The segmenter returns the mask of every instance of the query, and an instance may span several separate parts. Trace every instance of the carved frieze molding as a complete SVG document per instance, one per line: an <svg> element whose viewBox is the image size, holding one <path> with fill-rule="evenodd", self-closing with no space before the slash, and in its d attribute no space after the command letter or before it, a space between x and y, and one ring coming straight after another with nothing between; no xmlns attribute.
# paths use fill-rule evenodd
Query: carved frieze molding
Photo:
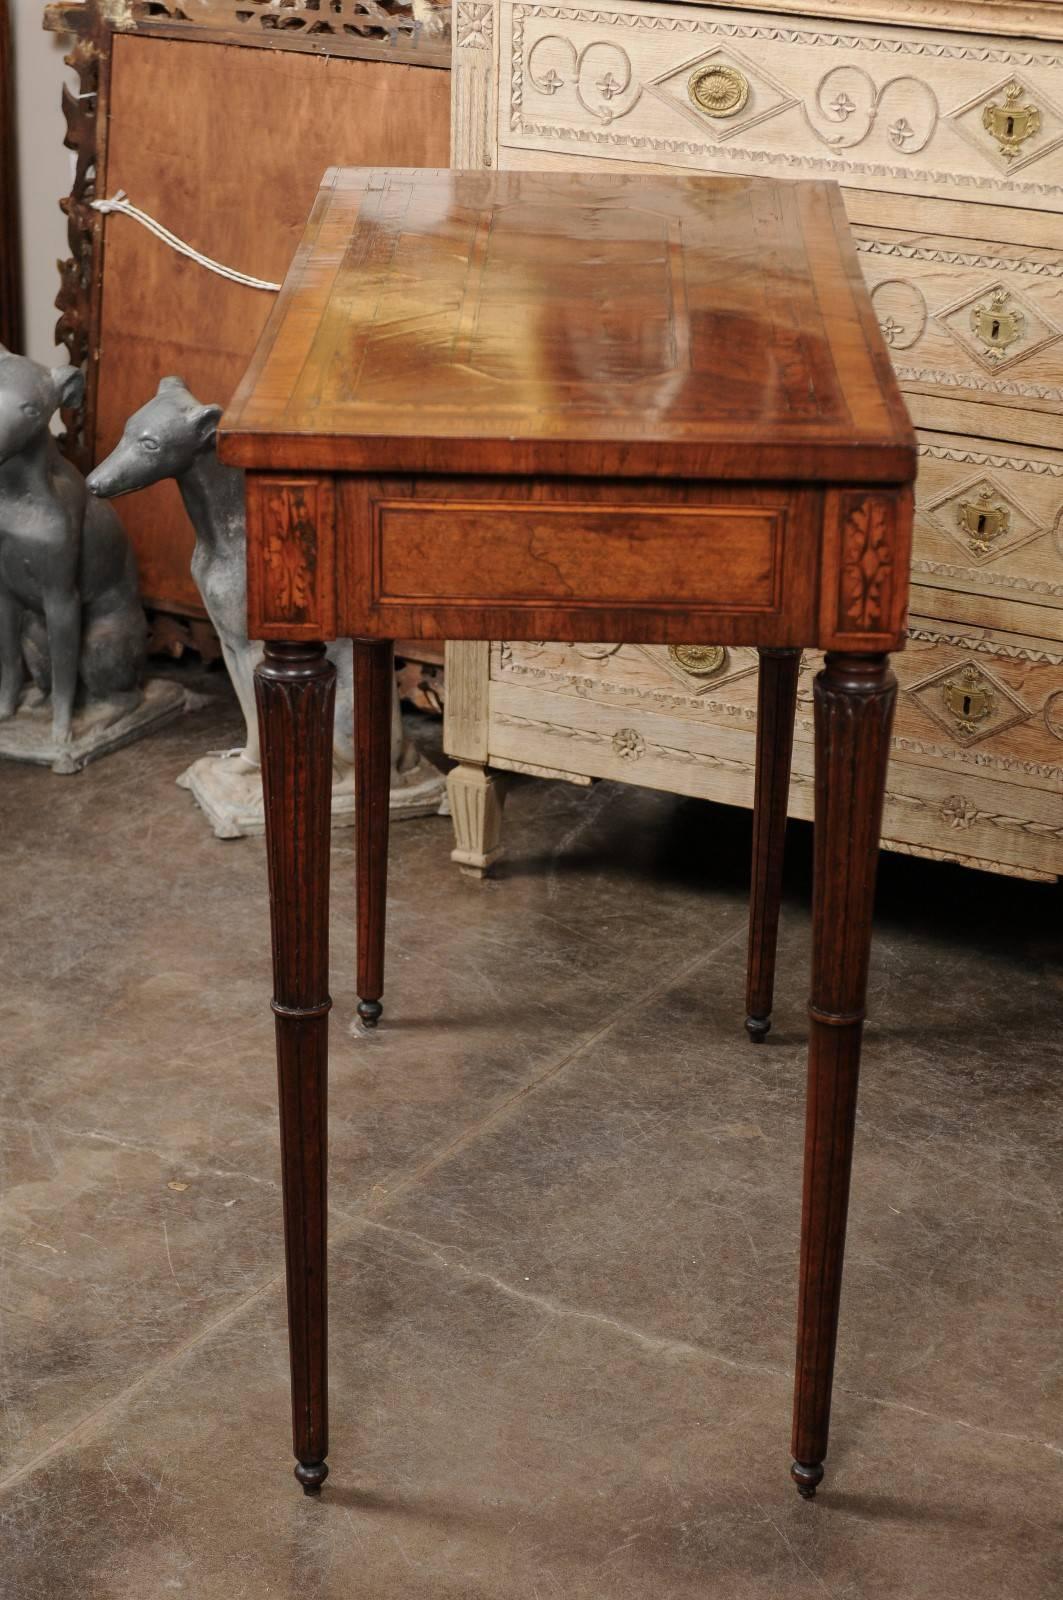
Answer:
<svg viewBox="0 0 1063 1600"><path fill-rule="evenodd" d="M913 844L883 837L882 848L892 852L932 861L949 862L1022 880L1052 883L1057 881L1056 874L1027 867L1020 867L980 856L974 857L954 851Z"/></svg>
<svg viewBox="0 0 1063 1600"><path fill-rule="evenodd" d="M855 242L857 253L909 260L979 268L996 273L1005 272L1063 280L1063 262L1033 260L1026 258L1008 258L972 252L910 245L903 242L861 238L857 235Z"/></svg>
<svg viewBox="0 0 1063 1600"><path fill-rule="evenodd" d="M754 725L756 721L755 707L705 697L701 695L683 695L663 689L617 682L605 677L594 677L562 669L552 669L505 661L492 674L493 681L507 681L514 679L575 690L581 697L593 692L609 699L632 701L656 709L693 710ZM751 666L749 673L737 674L738 678L756 671Z"/></svg>
<svg viewBox="0 0 1063 1600"><path fill-rule="evenodd" d="M985 453L953 446L938 446L919 444L918 455L931 459L950 461L1031 473L1035 475L1063 478L1063 464L1036 458L1032 459Z"/></svg>
<svg viewBox="0 0 1063 1600"><path fill-rule="evenodd" d="M895 735L892 741L894 748L902 752L932 757L937 760L974 766L984 770L1008 771L1051 780L1063 780L1063 766L999 755L983 751L945 746L901 735Z"/></svg>
<svg viewBox="0 0 1063 1600"><path fill-rule="evenodd" d="M936 644L944 644L966 651L977 651L1006 659L1026 661L1031 663L1063 666L1063 653L985 637L979 634L949 633L937 628L927 629L914 626L909 628L909 639Z"/></svg>
<svg viewBox="0 0 1063 1600"><path fill-rule="evenodd" d="M749 762L681 747L666 745L647 739L636 730L623 728L615 734L538 719L529 718L506 712L498 712L492 719L494 723L584 744L607 747L627 761L641 759L646 755L686 766L696 766L751 775L753 769ZM792 777L792 783L811 787L813 779L796 771Z"/></svg>
<svg viewBox="0 0 1063 1600"><path fill-rule="evenodd" d="M1040 66L1058 68L1062 59L1058 53L1044 54L1001 46L981 46L877 33L851 34L775 25L728 23L703 17L680 18L660 16L648 11L629 13L603 9L530 3L514 5L514 19L534 18L601 24L634 30L713 35L729 38L762 40L888 53L892 56L910 55L929 58L999 63L1011 66Z"/></svg>
<svg viewBox="0 0 1063 1600"><path fill-rule="evenodd" d="M959 374L943 369L912 367L895 363L894 369L899 381L928 383L940 387L969 389L1021 398L1054 400L1063 401L1063 387L1005 379L986 378L976 374Z"/></svg>
<svg viewBox="0 0 1063 1600"><path fill-rule="evenodd" d="M1063 597L1063 583L1052 583L1045 580L1031 580L1016 574L995 573L982 569L974 570L964 567L915 558L912 562L912 573L917 574L929 574L959 581L961 585L966 584L975 584L1048 597Z"/></svg>
<svg viewBox="0 0 1063 1600"><path fill-rule="evenodd" d="M951 796L943 802L891 792L887 797L887 805L904 805L936 813L942 821L953 827L959 826L965 829L980 824L1018 832L1036 837L1063 839L1063 826L1001 812L989 811L979 808L962 796Z"/></svg>
<svg viewBox="0 0 1063 1600"><path fill-rule="evenodd" d="M622 759L629 762L649 756L673 764L752 776L753 768L750 762L656 742L635 729L621 729ZM495 724L524 732L608 750L615 756L621 756L616 734L500 711L492 719ZM991 812L975 808L971 820L1040 836L1063 838L1063 827L1001 812ZM892 742L899 749L922 749L950 760L968 761L972 766L1027 770L1027 764L1010 762L1005 758L985 756L969 760L973 752L918 745L895 738ZM887 796L887 806L909 807L932 812L951 825L952 797L944 802L890 790ZM809 789L814 785L813 776L795 769L790 780L794 786ZM1028 764L1037 774L1051 777L1063 773L1063 769L1051 768L1043 769L1037 764Z"/></svg>
<svg viewBox="0 0 1063 1600"><path fill-rule="evenodd" d="M604 129L578 128L524 121L518 104L510 124L512 130L528 136L648 151L669 155L703 156L711 152L714 162L742 162L779 168L781 172L793 174L797 169L903 180L948 188L998 192L1005 190L1059 200L1063 195L1063 185L1038 183L1022 180L1006 185L998 177L909 167L883 163L841 161L819 154L741 149L671 137L620 133Z"/></svg>

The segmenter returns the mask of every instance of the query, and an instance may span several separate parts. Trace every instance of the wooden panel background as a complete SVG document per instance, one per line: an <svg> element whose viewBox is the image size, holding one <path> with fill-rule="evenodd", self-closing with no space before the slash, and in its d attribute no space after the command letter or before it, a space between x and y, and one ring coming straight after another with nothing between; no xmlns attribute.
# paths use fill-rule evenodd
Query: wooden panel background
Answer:
<svg viewBox="0 0 1063 1600"><path fill-rule="evenodd" d="M131 201L204 253L251 275L279 282L291 259L324 170L331 164L449 165L449 72L434 68L122 34L114 38L106 173L99 190L105 195L124 189ZM176 255L129 218L109 216L106 224L95 459L111 450L129 414L153 394L160 377L175 372L201 399L227 404L273 303L274 295L233 284ZM116 502L137 553L145 603L192 616L204 613L188 570L193 539L175 485L168 483Z"/></svg>
<svg viewBox="0 0 1063 1600"><path fill-rule="evenodd" d="M0 0L0 343L15 351L22 350L22 310L14 97L14 66L11 21L7 0Z"/></svg>

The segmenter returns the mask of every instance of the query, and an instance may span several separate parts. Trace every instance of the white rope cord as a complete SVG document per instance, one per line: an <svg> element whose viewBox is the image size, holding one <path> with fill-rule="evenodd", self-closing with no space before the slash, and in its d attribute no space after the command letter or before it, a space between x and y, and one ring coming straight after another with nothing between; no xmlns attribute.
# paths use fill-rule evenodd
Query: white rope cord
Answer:
<svg viewBox="0 0 1063 1600"><path fill-rule="evenodd" d="M124 191L119 190L112 198L92 201L91 207L101 213L119 213L127 216L139 223L172 249L205 268L229 280L251 288L275 292L279 291L281 284L256 278L239 272L203 255L178 237L153 218L130 202Z"/></svg>

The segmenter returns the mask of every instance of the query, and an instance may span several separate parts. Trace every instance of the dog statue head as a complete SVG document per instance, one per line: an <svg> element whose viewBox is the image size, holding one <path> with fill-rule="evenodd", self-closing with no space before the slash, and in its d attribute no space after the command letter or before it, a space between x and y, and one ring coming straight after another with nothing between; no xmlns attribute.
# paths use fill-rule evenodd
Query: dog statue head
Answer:
<svg viewBox="0 0 1063 1600"><path fill-rule="evenodd" d="M0 345L0 464L14 458L48 430L50 419L58 408L79 405L84 393L84 373L72 366L48 368L26 357L13 354Z"/></svg>
<svg viewBox="0 0 1063 1600"><path fill-rule="evenodd" d="M214 447L215 433L223 409L217 404L202 404L189 391L181 378L172 375L161 379L155 396L130 417L114 450L88 475L87 486L94 495L108 498L141 489L168 478L182 475L200 452Z"/></svg>

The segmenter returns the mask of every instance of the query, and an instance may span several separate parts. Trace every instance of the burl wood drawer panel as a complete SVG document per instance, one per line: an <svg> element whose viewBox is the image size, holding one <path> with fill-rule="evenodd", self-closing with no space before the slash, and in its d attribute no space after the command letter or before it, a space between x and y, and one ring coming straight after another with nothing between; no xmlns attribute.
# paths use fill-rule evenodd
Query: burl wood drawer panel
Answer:
<svg viewBox="0 0 1063 1600"><path fill-rule="evenodd" d="M912 609L926 609L925 590L935 590L934 615L964 621L973 619L1047 640L1063 640L1063 453L970 437L920 432L912 575L923 596Z"/></svg>
<svg viewBox="0 0 1063 1600"><path fill-rule="evenodd" d="M1063 655L1037 650L1019 652L1007 636L979 636L964 646L921 637L924 627L915 619L909 647L893 659L900 685L884 836L893 846L937 850L1034 873L1063 873ZM573 645L504 642L491 647L489 763L500 767L538 765L750 806L757 688L756 652L747 648ZM802 667L791 814L811 818L813 806L812 681L820 660L809 652Z"/></svg>
<svg viewBox="0 0 1063 1600"><path fill-rule="evenodd" d="M1058 417L1063 406L1063 252L861 227L854 230L865 279L899 378L906 392L968 400L1003 408L1044 411ZM1012 438L1004 411L996 410L993 431Z"/></svg>
<svg viewBox="0 0 1063 1600"><path fill-rule="evenodd" d="M551 5L509 0L501 8L497 141L509 149L632 160L735 173L830 177L846 186L1049 210L1063 208L1063 49L991 36L841 21L805 21L791 15L614 0L609 4Z"/></svg>
<svg viewBox="0 0 1063 1600"><path fill-rule="evenodd" d="M438 477L419 481L349 476L338 478L341 597L338 632L355 636L384 622L390 636L459 639L512 631L546 636L567 629L563 610L577 604L587 636L608 637L617 629L620 604L630 633L652 639L717 629L732 643L770 628L781 644L793 637L817 637L817 559L823 496L817 491L743 485L712 486L632 480L625 488L604 487L596 480L523 480ZM827 508L837 505L841 541L858 511L883 507L881 515L893 515L897 496L887 488L850 510L832 489ZM838 578L839 591L858 558L853 555ZM646 597L635 609L624 598L634 591ZM674 615L674 597L683 596L684 616Z"/></svg>

